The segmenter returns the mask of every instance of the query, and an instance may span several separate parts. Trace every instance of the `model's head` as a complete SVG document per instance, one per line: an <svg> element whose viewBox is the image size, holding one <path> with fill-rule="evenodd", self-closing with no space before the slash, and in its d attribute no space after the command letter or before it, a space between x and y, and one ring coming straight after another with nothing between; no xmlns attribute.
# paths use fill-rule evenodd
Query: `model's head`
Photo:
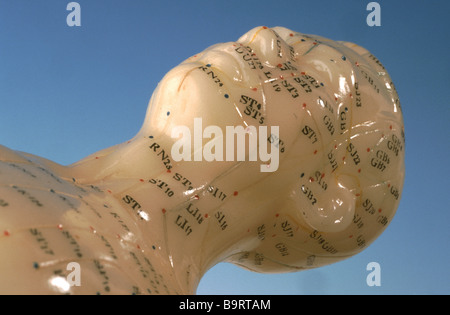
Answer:
<svg viewBox="0 0 450 315"><path fill-rule="evenodd" d="M282 271L320 266L343 259L362 250L380 234L391 221L398 205L404 174L404 144L402 116L396 91L386 71L379 61L366 50L356 45L298 33L284 28L258 27L248 32L237 41L213 46L183 62L168 73L160 83L152 98L144 125L139 135L143 138L151 135L172 152L173 169L196 179L195 187L184 194L197 194L206 207L215 213L219 210L228 217L228 228L235 229L237 235L247 240L232 252L228 260L250 269L261 271ZM227 129L242 126L246 141L244 149L236 136L232 143ZM211 197L211 186L227 193L227 198L219 202ZM238 150L244 150L245 158L239 155Z"/></svg>

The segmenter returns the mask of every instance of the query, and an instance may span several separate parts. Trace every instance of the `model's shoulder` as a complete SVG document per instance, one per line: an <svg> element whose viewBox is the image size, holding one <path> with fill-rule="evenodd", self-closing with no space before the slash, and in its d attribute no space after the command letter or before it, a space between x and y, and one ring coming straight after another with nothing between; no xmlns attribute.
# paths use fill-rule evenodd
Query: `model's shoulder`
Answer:
<svg viewBox="0 0 450 315"><path fill-rule="evenodd" d="M57 184L64 184L67 182L59 176L58 167L57 169L58 164L52 162L38 156L22 152L12 150L4 146L0 146L0 185L13 187L17 186L33 188L42 188L52 183Z"/></svg>
<svg viewBox="0 0 450 315"><path fill-rule="evenodd" d="M13 150L5 146L1 145L0 146L0 161L3 162L12 162L27 163L29 164L30 162L23 153L16 151Z"/></svg>

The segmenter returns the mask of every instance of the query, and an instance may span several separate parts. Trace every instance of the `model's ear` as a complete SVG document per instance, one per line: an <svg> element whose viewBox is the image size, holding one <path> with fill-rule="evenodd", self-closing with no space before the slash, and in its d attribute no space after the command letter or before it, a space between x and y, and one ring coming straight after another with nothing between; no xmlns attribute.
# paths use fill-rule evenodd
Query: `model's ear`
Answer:
<svg viewBox="0 0 450 315"><path fill-rule="evenodd" d="M233 262L251 270L275 272L317 267L341 260L362 250L380 234L392 219L397 209L404 176L404 149L403 122L397 93L387 72L378 60L366 50L354 44L333 41L318 36L301 34L281 28L256 28L244 35L239 42L251 47L274 75L278 69L280 75L265 80L266 104L277 104L276 110L267 113L265 122L276 120L283 129L282 138L285 148L277 175L285 181L273 187L283 186L284 192L272 195L280 201L274 205L273 217L267 216L257 229L258 246L228 259ZM288 133L284 131L290 126L294 126ZM288 94L296 88L297 94ZM272 176L271 183L277 182Z"/></svg>

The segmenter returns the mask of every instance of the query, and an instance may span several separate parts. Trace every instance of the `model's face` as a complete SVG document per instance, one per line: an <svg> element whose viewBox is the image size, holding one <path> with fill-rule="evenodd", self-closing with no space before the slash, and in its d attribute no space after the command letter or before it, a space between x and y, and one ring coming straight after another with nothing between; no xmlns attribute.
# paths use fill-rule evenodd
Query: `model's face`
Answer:
<svg viewBox="0 0 450 315"><path fill-rule="evenodd" d="M306 170L313 174L319 167L320 158L313 158L307 161L301 161L315 151L321 151L316 157L325 156L321 145L333 141L331 136L323 125L316 126L318 121L324 116L337 126L336 118L326 114L328 110L324 105L332 102L329 88L317 79L324 76L316 71L313 77L310 64L302 65L301 50L305 50L303 38L286 35L295 39L292 47L273 30L261 28L250 31L237 42L218 44L188 59L166 75L155 94L147 120L154 137L158 134L168 141L166 145L186 157L178 164L202 178L201 183L206 183L236 167L243 176L242 180L251 185L264 177L264 163L271 173L271 178L283 176L280 180L287 188L295 181L279 170L279 162L289 154L298 161L286 163L285 168ZM300 201L300 206L308 208L304 212L309 221L318 220L323 227L333 228L348 224L353 215L355 195L342 185L329 185L327 201L312 209ZM244 161L238 161L239 141L227 148L227 127L242 126L248 134ZM313 145L298 136L303 127L318 130ZM269 159L258 149L252 160L250 153L250 134L255 137L258 147L272 153ZM327 67L321 66L327 80L327 85L336 84L329 76L332 66ZM184 135L179 126L186 127L188 145L179 145ZM329 58L330 53L338 55L337 51L325 48L324 58ZM206 162L208 152L215 153L210 162ZM226 157L231 146L234 159ZM201 148L196 147L196 140L200 134ZM347 178L346 186L355 184ZM321 59L314 58L314 67ZM267 185L278 182L272 179ZM219 127L220 134L213 127ZM300 192L293 190L294 196ZM259 141L265 131L265 137ZM341 56L331 56L336 59ZM323 129L320 135L318 129ZM218 147L223 151L218 153Z"/></svg>
<svg viewBox="0 0 450 315"><path fill-rule="evenodd" d="M403 151L392 149L402 147L403 124L396 93L389 78L376 59L365 50L349 43L340 43L317 37L310 37L281 28L276 29L256 28L241 37L240 41L216 45L188 59L165 76L153 97L143 131L159 139L169 149L177 144L175 152L185 158L174 164L188 174L199 179L199 190L220 178L223 185L232 188L236 183L246 188L253 200L278 200L277 204L260 208L254 216L269 217L280 209L284 209L287 222L304 235L299 238L312 253L317 244L310 240L312 231L345 234L347 238L340 240L339 246L350 251L358 250L380 233L392 217L398 204L398 198L391 198L392 189L400 190L403 182ZM234 142L234 155L227 159L227 127L242 126L250 136L266 127L267 136L257 143L256 161L251 159L251 151L247 149L244 160L238 161L239 144ZM263 152L258 149L265 146L278 154L278 166L271 172L261 172ZM377 219L368 209L369 203L379 205ZM364 228L355 227L355 218L365 218ZM242 210L236 206L234 215L239 216ZM351 238L358 233L363 242ZM270 168L274 158L264 163ZM243 203L248 210L252 203ZM204 153L212 153L209 160ZM179 142L186 134L190 136Z"/></svg>
<svg viewBox="0 0 450 315"><path fill-rule="evenodd" d="M146 121L148 127L143 134L150 133L167 141L166 147L175 149L185 157L177 164L188 169L195 168L197 175L205 182L210 181L233 168L239 167L239 171L245 170L249 184L260 179L267 172L277 172L279 165L279 160L284 151L284 144L280 137L293 135L300 125L294 120L290 111L280 110L281 104L288 104L289 95L274 95L271 82L278 77L271 78L268 71L280 72L278 68L259 60L255 52L248 46L238 42L232 42L214 46L190 58L169 72L163 79L153 97ZM190 147L184 146L180 149L180 143L184 135L180 127L189 131ZM242 146L239 140L241 134L245 134L245 142ZM196 146L200 137L200 149ZM200 166L203 174L197 174Z"/></svg>

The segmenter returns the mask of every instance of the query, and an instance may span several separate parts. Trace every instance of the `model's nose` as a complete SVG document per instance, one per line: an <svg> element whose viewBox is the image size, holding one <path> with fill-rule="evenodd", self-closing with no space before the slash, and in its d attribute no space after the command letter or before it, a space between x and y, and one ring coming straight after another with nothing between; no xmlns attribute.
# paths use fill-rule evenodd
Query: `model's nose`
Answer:
<svg viewBox="0 0 450 315"><path fill-rule="evenodd" d="M275 30L262 26L264 27L258 27L251 30L242 36L238 41L241 44L250 46L261 61L268 66L277 67L280 65L293 59L294 55L294 51Z"/></svg>

